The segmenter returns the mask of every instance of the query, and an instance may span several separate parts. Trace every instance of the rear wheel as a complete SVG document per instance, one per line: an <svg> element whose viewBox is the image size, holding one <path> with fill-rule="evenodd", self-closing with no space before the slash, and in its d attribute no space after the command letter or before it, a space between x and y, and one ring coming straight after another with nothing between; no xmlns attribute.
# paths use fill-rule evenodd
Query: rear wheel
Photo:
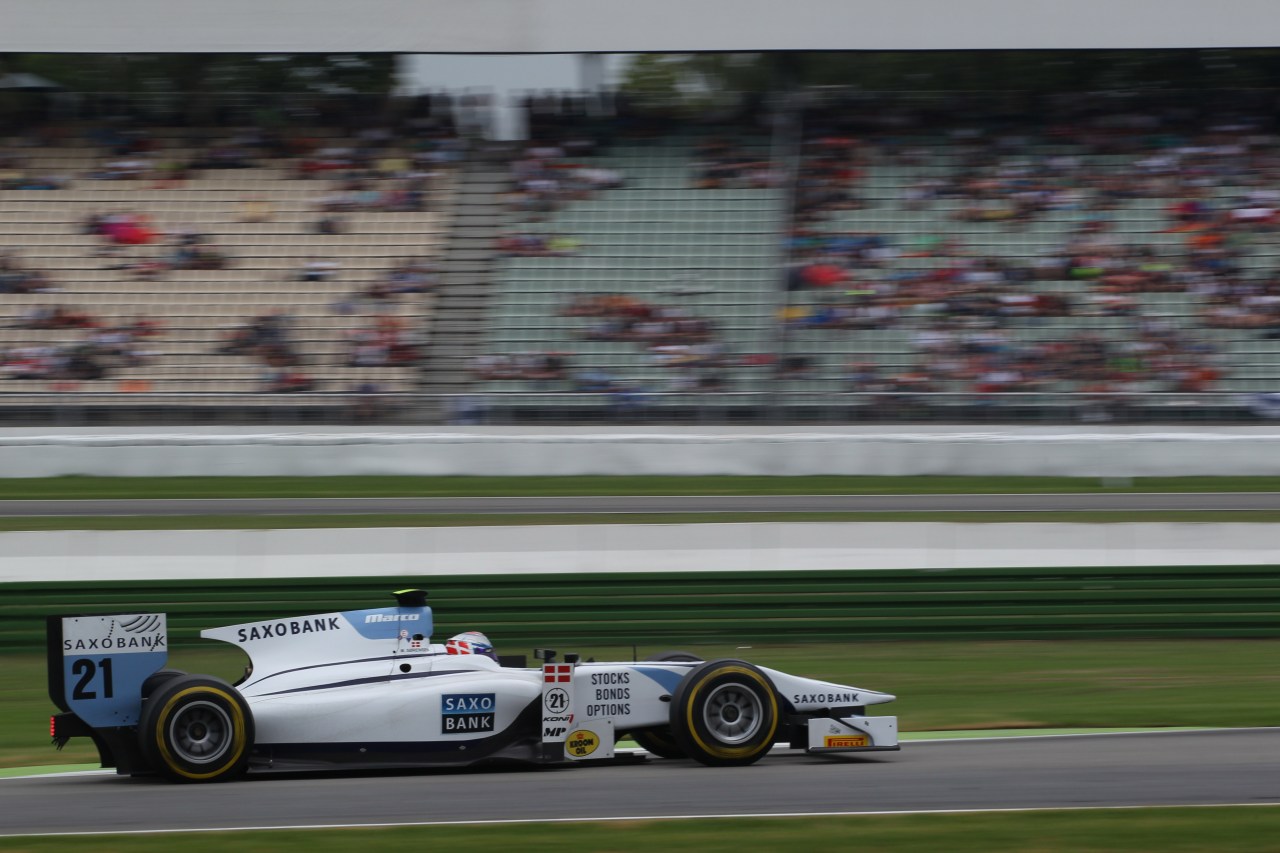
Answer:
<svg viewBox="0 0 1280 853"><path fill-rule="evenodd" d="M154 673L145 680L141 688L141 693L143 700L152 695L161 685L173 679L186 675L184 671L169 669L161 669Z"/></svg>
<svg viewBox="0 0 1280 853"><path fill-rule="evenodd" d="M671 703L671 730L676 744L690 757L708 766L734 766L751 764L767 754L775 741L781 718L779 701L771 682L758 668L740 660L721 660L706 663L693 669L678 686Z"/></svg>
<svg viewBox="0 0 1280 853"><path fill-rule="evenodd" d="M185 782L222 781L240 776L246 769L254 735L252 714L245 700L230 684L209 676L187 675L170 679L159 686L144 704L139 727L140 747L150 766L162 775L174 781Z"/></svg>

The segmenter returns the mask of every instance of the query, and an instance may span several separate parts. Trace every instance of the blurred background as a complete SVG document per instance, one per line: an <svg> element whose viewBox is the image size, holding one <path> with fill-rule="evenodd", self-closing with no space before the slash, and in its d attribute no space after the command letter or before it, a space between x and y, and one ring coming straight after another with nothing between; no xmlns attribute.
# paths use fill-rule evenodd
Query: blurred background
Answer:
<svg viewBox="0 0 1280 853"><path fill-rule="evenodd" d="M1280 48L664 51L611 39L621 52L523 55L380 52L126 52L0 52L0 639L3 643L0 769L47 763L42 620L50 612L167 611L181 666L235 677L242 656L196 639L211 624L376 604L402 585L430 588L442 630L487 630L507 653L546 643L625 660L681 647L892 692L909 739L1230 727L1267 729L1181 789L1145 797L1177 772L1134 762L1134 778L1111 773L1130 753L1098 748L1066 795L1042 788L1034 755L1013 781L1029 805L1236 802L1210 783L1239 776L1275 738L1280 578L1274 571L1280 386ZM1225 811L1177 842L1202 850L1240 822ZM1113 849L1178 849L1140 824ZM1059 849L1111 849L1109 833L1059 837ZM1255 832L1240 849L1269 849L1276 822ZM90 763L94 752L81 742L61 758ZM1031 827L1003 814L985 827Z"/></svg>
<svg viewBox="0 0 1280 853"><path fill-rule="evenodd" d="M1256 423L1279 412L1280 285L1274 278L1278 195L1276 49L451 56L372 54L3 54L0 66L0 419L9 424L381 423L1172 422Z"/></svg>

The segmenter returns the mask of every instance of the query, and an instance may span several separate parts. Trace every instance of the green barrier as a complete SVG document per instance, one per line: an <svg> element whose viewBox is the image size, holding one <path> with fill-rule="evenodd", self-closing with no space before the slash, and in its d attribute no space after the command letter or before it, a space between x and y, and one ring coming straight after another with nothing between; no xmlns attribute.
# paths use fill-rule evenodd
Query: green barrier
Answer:
<svg viewBox="0 0 1280 853"><path fill-rule="evenodd" d="M436 613L437 637L468 629L482 629L508 644L750 642L789 637L814 640L1101 638L1140 637L1280 637L1280 572L1269 566L1025 569L889 570L813 572L593 574L130 582L0 585L0 649L33 649L43 645L43 616L56 613L97 613L152 610L168 612L173 643L192 643L202 628L292 615L386 605L390 590L412 585L427 588Z"/></svg>

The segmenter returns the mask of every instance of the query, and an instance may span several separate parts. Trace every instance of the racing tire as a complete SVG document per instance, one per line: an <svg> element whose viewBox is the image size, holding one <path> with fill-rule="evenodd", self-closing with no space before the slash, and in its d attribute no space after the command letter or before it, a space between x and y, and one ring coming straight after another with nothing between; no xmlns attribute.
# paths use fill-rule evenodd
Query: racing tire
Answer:
<svg viewBox="0 0 1280 853"><path fill-rule="evenodd" d="M671 700L670 725L674 741L690 758L709 766L740 766L752 764L768 753L776 740L782 717L778 696L767 676L755 666L740 660L727 659L707 662L693 669L679 684Z"/></svg>
<svg viewBox="0 0 1280 853"><path fill-rule="evenodd" d="M172 669L160 669L147 678L143 683L140 690L141 696L144 700L150 696L164 683L178 677L185 676L187 673L183 671Z"/></svg>
<svg viewBox="0 0 1280 853"><path fill-rule="evenodd" d="M176 782L209 782L230 780L244 774L254 740L254 724L251 711L244 699L229 683L215 677L199 675L184 675L166 681L144 702L138 732L141 751L148 764L163 777Z"/></svg>

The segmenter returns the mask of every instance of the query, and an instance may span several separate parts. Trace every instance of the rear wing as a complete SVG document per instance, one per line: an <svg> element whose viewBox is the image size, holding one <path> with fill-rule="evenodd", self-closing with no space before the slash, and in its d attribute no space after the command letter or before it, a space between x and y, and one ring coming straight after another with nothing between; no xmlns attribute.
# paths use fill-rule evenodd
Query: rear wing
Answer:
<svg viewBox="0 0 1280 853"><path fill-rule="evenodd" d="M73 713L91 728L108 728L137 725L141 710L143 685L146 679L166 665L168 654L167 618L165 614L134 613L128 614L49 616L46 620L46 638L49 697L60 711Z"/></svg>

